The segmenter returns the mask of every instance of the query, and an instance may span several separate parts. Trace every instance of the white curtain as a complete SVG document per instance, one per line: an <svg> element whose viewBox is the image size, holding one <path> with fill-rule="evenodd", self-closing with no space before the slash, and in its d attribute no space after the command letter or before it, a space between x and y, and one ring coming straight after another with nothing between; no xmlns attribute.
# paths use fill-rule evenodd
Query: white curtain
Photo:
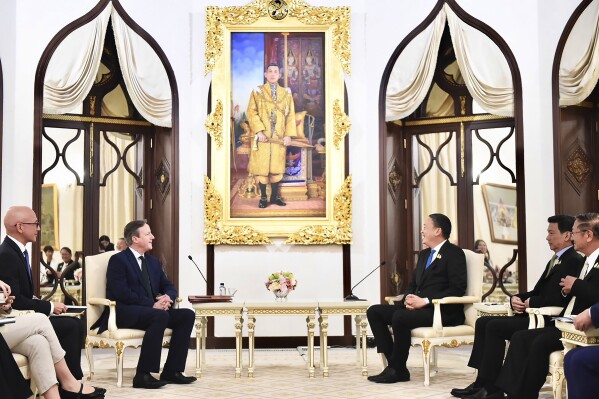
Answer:
<svg viewBox="0 0 599 399"><path fill-rule="evenodd" d="M427 93L433 78L437 60L438 51L445 24L445 14L442 10L429 26L409 43L394 64L388 84L386 96L386 121L392 121L401 119L411 114L423 101Z"/></svg>
<svg viewBox="0 0 599 399"><path fill-rule="evenodd" d="M162 63L153 49L139 35L129 28L114 9L112 15L112 22L121 69L128 92L135 107L145 119L156 125L164 127L171 127L171 91L168 77Z"/></svg>
<svg viewBox="0 0 599 399"><path fill-rule="evenodd" d="M583 101L588 97L595 87L599 78L599 0L594 0L583 12L575 24L566 42L562 56L559 72L559 106L575 105Z"/></svg>
<svg viewBox="0 0 599 399"><path fill-rule="evenodd" d="M171 92L169 80L163 65L154 50L138 35L127 26L112 5L110 2L96 19L72 32L58 47L48 66L44 83L44 100L43 109L45 113L58 114L70 113L79 108L94 83L100 64L108 22L111 17L119 61L127 90L135 107L144 118L153 124L164 127L171 127Z"/></svg>
<svg viewBox="0 0 599 399"><path fill-rule="evenodd" d="M447 15L447 19L452 38L452 42L458 64L466 85L471 95L487 113L505 116L513 116L514 93L511 72L505 57L496 44L481 32L471 27L458 18L446 3L444 9Z"/></svg>
<svg viewBox="0 0 599 399"><path fill-rule="evenodd" d="M91 89L99 67L104 45L104 41L108 22L112 8L111 2L106 8L96 19L77 29L62 41L55 51L48 65L44 82L43 113L60 114L71 113L80 108L85 97Z"/></svg>
<svg viewBox="0 0 599 399"><path fill-rule="evenodd" d="M424 99L430 87L437 61L437 55L446 19L448 23L457 60L464 81L469 91L475 100L486 112L497 115L513 116L513 88L511 72L504 56L498 47L489 38L479 31L469 26L458 18L446 3L433 22L406 47L395 63L390 78L386 95L386 120L390 121L404 118L414 112Z"/></svg>

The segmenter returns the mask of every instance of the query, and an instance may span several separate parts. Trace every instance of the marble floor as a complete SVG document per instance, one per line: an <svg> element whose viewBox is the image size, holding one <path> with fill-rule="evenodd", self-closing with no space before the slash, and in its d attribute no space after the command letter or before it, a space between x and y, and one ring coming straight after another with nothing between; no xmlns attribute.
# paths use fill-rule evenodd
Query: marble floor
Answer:
<svg viewBox="0 0 599 399"><path fill-rule="evenodd" d="M393 384L377 384L367 381L356 364L356 351L348 348L330 348L329 353L330 377L325 379L317 367L315 379L307 377L305 348L257 350L255 356L255 373L253 379L247 378L247 353L244 352L244 372L241 378L234 378L235 350L208 350L207 355L207 367L198 381L193 384L181 386L169 385L157 390L147 390L133 389L131 385L139 351L130 349L126 350L123 388L116 387L116 374L112 351L105 349L94 349L95 373L91 383L107 389L106 398L164 399L183 398L230 399L253 398L277 398L294 399L341 398L356 399L360 398L379 399L421 398L440 399L453 398L449 393L452 387L465 387L474 380L474 371L466 366L471 347L467 346L451 350L443 348L439 349L439 370L431 375L430 387L423 387L423 373L420 348L413 348L408 363L412 381ZM373 349L368 349L369 374L377 374L381 369L380 358ZM195 375L195 351L190 351L187 361L186 375ZM549 385L545 385L539 398L548 399L553 398ZM87 370L86 360L83 356L82 360ZM315 357L318 366L318 352ZM163 352L163 361L167 355Z"/></svg>

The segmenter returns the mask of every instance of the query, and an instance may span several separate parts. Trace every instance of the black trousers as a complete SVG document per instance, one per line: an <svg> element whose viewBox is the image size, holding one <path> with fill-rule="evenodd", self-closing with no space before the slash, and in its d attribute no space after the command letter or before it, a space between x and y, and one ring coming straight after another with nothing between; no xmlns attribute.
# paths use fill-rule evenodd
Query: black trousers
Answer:
<svg viewBox="0 0 599 399"><path fill-rule="evenodd" d="M544 328L519 331L513 335L505 361L496 383L500 389L518 399L536 399L545 381L549 368L549 358L551 353L563 349L561 341L561 333L554 325Z"/></svg>
<svg viewBox="0 0 599 399"><path fill-rule="evenodd" d="M59 316L49 318L60 343L65 352L65 361L69 369L75 378L79 380L83 378L83 373L81 367L81 352L86 336L85 324L83 320L73 317Z"/></svg>
<svg viewBox="0 0 599 399"><path fill-rule="evenodd" d="M502 366L505 354L506 340L511 340L514 333L528 328L528 317L522 316L505 317L497 316L485 316L477 319L475 326L475 339L468 365L479 370L477 380L486 386L494 384Z"/></svg>
<svg viewBox="0 0 599 399"><path fill-rule="evenodd" d="M417 310L407 310L404 305L380 305L376 304L368 308L367 313L367 317L376 342L378 353L384 353L388 361L389 366L400 372L407 372L406 364L411 344L411 330L418 327L432 326L433 322L433 307L428 307ZM387 327L391 325L393 332L393 338Z"/></svg>
<svg viewBox="0 0 599 399"><path fill-rule="evenodd" d="M117 326L124 328L131 328L145 330L144 336L137 368L138 373L160 372L160 361L164 332L168 328L173 330L166 362L163 369L165 373L184 372L192 329L195 321L195 313L189 309L172 309L165 311L141 306L117 305ZM126 317L134 311L135 317Z"/></svg>
<svg viewBox="0 0 599 399"><path fill-rule="evenodd" d="M11 352L0 332L0 387L1 397L7 399L25 399L30 397L32 393L27 382L21 373L13 357Z"/></svg>

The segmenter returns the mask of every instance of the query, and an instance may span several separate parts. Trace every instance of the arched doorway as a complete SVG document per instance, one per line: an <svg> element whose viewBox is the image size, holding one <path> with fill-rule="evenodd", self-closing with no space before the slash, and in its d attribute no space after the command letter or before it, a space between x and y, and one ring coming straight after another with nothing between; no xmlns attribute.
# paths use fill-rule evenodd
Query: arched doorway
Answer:
<svg viewBox="0 0 599 399"><path fill-rule="evenodd" d="M516 220L524 220L524 209L516 204L524 204L524 189L521 82L516 61L505 41L490 27L470 16L453 0L438 2L426 19L399 44L389 61L381 82L379 102L380 132L380 159L381 259L392 265L390 273L381 277L381 298L401 291L410 281L417 254L421 248L419 232L424 218L431 212L447 213L453 220L454 232L450 238L464 248L474 249L474 242L483 232L489 235L488 242L503 246L502 251L512 256L510 262L517 262L518 282L511 288L526 287L525 227ZM415 106L415 110L387 123L387 92L396 62L412 41L434 23L439 23L437 18L446 5L465 24L481 33L496 46L504 57L510 72L513 91L513 117L497 116L484 111L476 103L463 81L447 26L437 30L439 47L434 75ZM493 206L497 206L498 199L493 199L491 194L498 191L511 196L510 221L506 225L494 223ZM497 180L486 177L490 169L494 168L503 175ZM509 263L503 256L497 261L499 268ZM506 148L511 152L505 157ZM519 249L517 259L514 250Z"/></svg>
<svg viewBox="0 0 599 399"><path fill-rule="evenodd" d="M595 138L599 129L599 86L596 81L588 96L575 104L560 107L560 71L564 54L569 38L578 23L582 23L581 18L592 16L583 14L596 12L597 2L592 0L586 0L581 2L571 15L565 27L559 40L554 59L552 73L552 98L553 120L555 205L557 213L569 214L574 215L599 209L599 193L597 189L599 185L599 160L595 155L599 153L599 141ZM588 26L578 27L587 30Z"/></svg>
<svg viewBox="0 0 599 399"><path fill-rule="evenodd" d="M53 38L40 58L35 78L33 208L44 223L44 217L49 220L48 214L68 224L68 229L63 229L55 222L46 224L55 234L39 239L32 263L35 269L39 267L39 247L43 245L72 246L72 251L81 250L85 256L99 253L98 240L101 235L109 233L113 243L120 237L125 223L133 219L146 218L155 236L153 254L161 260L165 271L174 283L178 285L178 100L177 85L172 68L162 49L152 37L130 18L118 1L101 1L90 12L66 26ZM96 43L101 43L97 66L92 72L93 83L88 91L83 92L77 108L68 112L44 112L44 91L47 87L46 77L53 58L63 42L69 41L72 34L87 24L96 28L103 24L106 33ZM171 107L163 107L169 123L161 125L142 111L126 81L133 77L124 75L120 64L128 61L116 44L120 33L122 40L137 40L151 56L155 66L162 69ZM110 31L116 20L119 24L117 36ZM54 204L48 205L48 198L53 199ZM47 195L53 191L58 195Z"/></svg>

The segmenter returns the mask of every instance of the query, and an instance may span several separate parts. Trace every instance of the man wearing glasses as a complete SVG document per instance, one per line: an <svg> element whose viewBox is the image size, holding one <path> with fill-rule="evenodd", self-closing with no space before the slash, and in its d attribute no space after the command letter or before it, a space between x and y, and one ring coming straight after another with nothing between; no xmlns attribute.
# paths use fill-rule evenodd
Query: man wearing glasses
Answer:
<svg viewBox="0 0 599 399"><path fill-rule="evenodd" d="M4 225L7 233L6 237L0 246L0 280L2 280L12 288L12 294L15 298L12 307L18 310L30 310L47 315L58 315L66 312L65 303L44 301L34 297L30 257L30 250L26 249L26 244L36 242L38 233L40 229L40 224L35 213L31 208L22 206L15 206L8 209L4 219ZM50 321L62 347L66 351L65 360L71 372L79 381L84 375L81 369L81 349L86 335L83 321L77 318L69 317L51 317Z"/></svg>
<svg viewBox="0 0 599 399"><path fill-rule="evenodd" d="M543 328L520 331L514 334L502 369L498 377L496 384L502 391L507 393L509 398L537 398L540 390L544 383L548 372L550 354L554 351L562 350L563 346L560 341L561 333L553 324ZM575 250L586 256L583 268L578 276L567 276L561 279L562 294L569 299L568 306L561 312L560 316L569 315L578 315L587 311L589 307L599 302L599 213L586 213L577 215L572 231L572 238Z"/></svg>

